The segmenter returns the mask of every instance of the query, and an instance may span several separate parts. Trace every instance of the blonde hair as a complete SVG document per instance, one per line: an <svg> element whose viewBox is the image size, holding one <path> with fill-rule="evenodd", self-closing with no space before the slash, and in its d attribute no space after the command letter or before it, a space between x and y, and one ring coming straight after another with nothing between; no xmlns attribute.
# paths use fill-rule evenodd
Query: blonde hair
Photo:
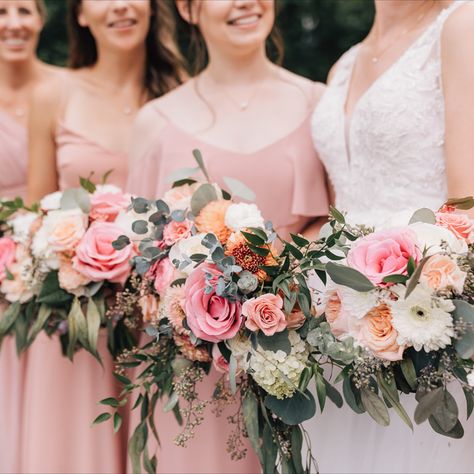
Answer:
<svg viewBox="0 0 474 474"><path fill-rule="evenodd" d="M46 20L47 11L46 8L45 1L43 0L35 0L35 4L40 15L43 20Z"/></svg>

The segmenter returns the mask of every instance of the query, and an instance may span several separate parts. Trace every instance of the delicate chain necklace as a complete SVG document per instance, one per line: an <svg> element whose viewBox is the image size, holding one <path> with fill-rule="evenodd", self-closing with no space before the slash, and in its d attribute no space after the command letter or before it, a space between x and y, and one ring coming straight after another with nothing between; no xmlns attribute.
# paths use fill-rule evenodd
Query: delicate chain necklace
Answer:
<svg viewBox="0 0 474 474"><path fill-rule="evenodd" d="M375 55L371 56L372 63L376 64L379 62L381 57L388 51L401 39L409 33L415 30L416 28L431 10L435 3L433 0L429 8L425 12L418 15L414 24L409 29L408 27L403 29L400 34L395 37L389 44ZM418 11L426 5L422 4Z"/></svg>
<svg viewBox="0 0 474 474"><path fill-rule="evenodd" d="M226 87L216 81L213 77L209 75L212 81L217 87L221 89L224 95L242 112L246 111L250 106L253 100L256 96L258 92L266 81L263 80L253 88L253 90L249 96L246 99L242 100L235 99L233 95L229 93Z"/></svg>

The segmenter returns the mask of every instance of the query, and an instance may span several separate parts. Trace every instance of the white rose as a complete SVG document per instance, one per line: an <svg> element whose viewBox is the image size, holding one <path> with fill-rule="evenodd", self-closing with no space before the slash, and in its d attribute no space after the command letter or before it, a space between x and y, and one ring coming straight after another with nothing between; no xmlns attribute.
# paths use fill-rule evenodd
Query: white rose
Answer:
<svg viewBox="0 0 474 474"><path fill-rule="evenodd" d="M96 191L92 194L101 193L108 193L115 194L122 193L122 190L118 187L114 185L108 184L102 184L96 186Z"/></svg>
<svg viewBox="0 0 474 474"><path fill-rule="evenodd" d="M13 233L12 238L17 242L22 244L26 244L29 238L30 234L30 230L33 223L39 216L37 213L27 212L16 215L14 219L9 222L13 229Z"/></svg>
<svg viewBox="0 0 474 474"><path fill-rule="evenodd" d="M189 262L191 255L198 254L203 254L209 257L209 249L202 245L202 241L206 234L197 234L197 235L181 240L170 249L169 256L171 262L177 261L180 263L185 262ZM193 262L180 269L184 273L189 276L196 266L196 262Z"/></svg>
<svg viewBox="0 0 474 474"><path fill-rule="evenodd" d="M46 195L40 202L40 208L46 211L56 210L60 209L61 205L62 192L61 191L56 191L56 192Z"/></svg>
<svg viewBox="0 0 474 474"><path fill-rule="evenodd" d="M239 203L230 205L226 212L225 219L225 225L230 229L237 232L243 229L251 227L264 228L264 220L258 207L255 204Z"/></svg>
<svg viewBox="0 0 474 474"><path fill-rule="evenodd" d="M442 246L441 248L442 241L446 243L450 251L456 254L465 254L467 251L467 246L466 242L457 239L452 232L445 228L431 224L418 222L409 225L408 227L414 231L421 246L421 251L425 248L429 249L426 254L430 256L442 252Z"/></svg>

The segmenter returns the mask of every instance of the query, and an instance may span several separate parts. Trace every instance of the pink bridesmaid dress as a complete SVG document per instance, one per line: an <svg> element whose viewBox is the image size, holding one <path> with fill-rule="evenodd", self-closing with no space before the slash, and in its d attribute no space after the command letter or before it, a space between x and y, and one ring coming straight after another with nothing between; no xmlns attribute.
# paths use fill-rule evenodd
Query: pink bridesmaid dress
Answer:
<svg viewBox="0 0 474 474"><path fill-rule="evenodd" d="M28 365L25 377L24 407L22 431L21 473L125 473L127 450L127 428L114 435L111 422L91 427L92 420L106 408L98 405L98 401L107 397L119 395L120 387L113 375L114 366L112 358L107 349L106 334L100 334L98 348L102 356L104 368L86 351L77 352L72 363L62 355L57 337L48 338L43 332L28 351ZM79 177L88 177L93 170L95 179L100 179L108 170L115 169L107 181L123 188L126 176L126 155L108 150L71 129L63 121L58 126L56 135L58 176L60 189L79 186Z"/></svg>
<svg viewBox="0 0 474 474"><path fill-rule="evenodd" d="M291 133L253 153L236 153L202 141L169 122L157 137L146 155L129 170L128 191L147 198L159 198L170 186L168 178L173 171L181 168L196 166L191 151L197 147L202 153L211 179L224 186L223 177L228 176L242 181L256 193L256 201L266 219L270 219L283 237L290 232L300 232L313 217L328 215L328 203L324 171L312 144L309 117ZM258 460L248 445L248 456L240 462L232 461L226 451L226 442L230 429L225 415L217 418L209 411L203 424L196 429L196 437L190 441L186 450L173 444L173 439L181 430L172 413L158 411L156 423L160 435L161 447L149 446L151 452L157 451L159 473L260 473ZM204 383L201 392L203 397L209 398L213 390L213 382L219 378L217 372L211 372L211 378ZM139 414L134 410L131 419L131 430L137 425Z"/></svg>
<svg viewBox="0 0 474 474"><path fill-rule="evenodd" d="M22 408L23 382L26 360L26 356L17 357L15 340L12 336L4 339L0 351L0 473L20 472L20 455ZM25 197L26 191L27 141L26 128L4 112L0 110L0 198L12 198L18 196Z"/></svg>

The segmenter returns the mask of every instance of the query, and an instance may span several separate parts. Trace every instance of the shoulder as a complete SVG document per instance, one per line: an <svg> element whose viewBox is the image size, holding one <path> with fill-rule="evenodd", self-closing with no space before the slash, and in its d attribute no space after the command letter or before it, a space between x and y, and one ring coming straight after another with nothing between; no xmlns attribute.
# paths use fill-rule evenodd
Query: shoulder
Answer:
<svg viewBox="0 0 474 474"><path fill-rule="evenodd" d="M444 24L442 34L442 42L447 45L461 41L464 43L467 42L474 37L474 3L470 2L467 2L459 7L449 15ZM469 43L469 47L472 47L472 43Z"/></svg>
<svg viewBox="0 0 474 474"><path fill-rule="evenodd" d="M310 101L312 106L316 105L324 92L326 86L322 83L314 81L305 77L301 76L283 68L279 68L279 76L283 81L295 86L303 93L306 99Z"/></svg>
<svg viewBox="0 0 474 474"><path fill-rule="evenodd" d="M334 78L336 73L340 70L344 69L348 69L353 63L355 59L356 55L361 43L357 43L357 44L353 46L342 54L339 58L334 64L329 71L327 79L327 83L329 85Z"/></svg>

